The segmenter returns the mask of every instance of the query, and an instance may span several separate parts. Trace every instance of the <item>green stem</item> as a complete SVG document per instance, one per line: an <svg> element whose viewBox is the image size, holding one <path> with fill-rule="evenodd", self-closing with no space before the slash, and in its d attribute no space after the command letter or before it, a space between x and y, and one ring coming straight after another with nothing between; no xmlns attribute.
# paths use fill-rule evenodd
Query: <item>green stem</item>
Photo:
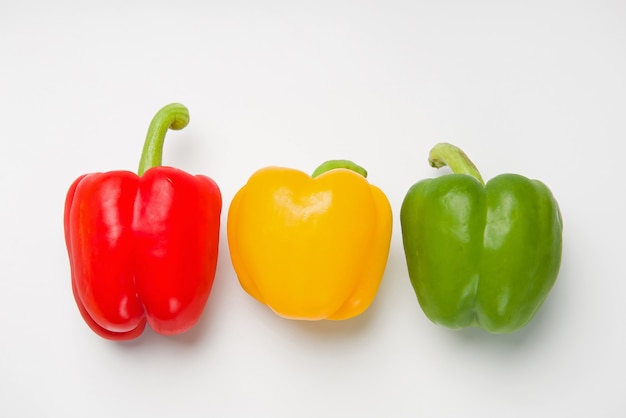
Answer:
<svg viewBox="0 0 626 418"><path fill-rule="evenodd" d="M143 175L149 168L162 165L162 153L165 136L168 129L177 130L183 129L189 122L189 113L186 107L181 104L173 103L165 106L158 111L152 120L148 130L139 164L138 173L139 176Z"/></svg>
<svg viewBox="0 0 626 418"><path fill-rule="evenodd" d="M367 171L362 167L349 160L330 160L323 163L318 167L314 171L312 175L313 178L317 177L322 174L326 172L334 169L341 168L348 169L356 172L364 177L367 177Z"/></svg>
<svg viewBox="0 0 626 418"><path fill-rule="evenodd" d="M453 173L470 175L475 178L484 186L484 182L477 168L462 150L452 144L446 143L439 143L432 148L429 155L429 162L432 167L439 168L448 165L453 172Z"/></svg>

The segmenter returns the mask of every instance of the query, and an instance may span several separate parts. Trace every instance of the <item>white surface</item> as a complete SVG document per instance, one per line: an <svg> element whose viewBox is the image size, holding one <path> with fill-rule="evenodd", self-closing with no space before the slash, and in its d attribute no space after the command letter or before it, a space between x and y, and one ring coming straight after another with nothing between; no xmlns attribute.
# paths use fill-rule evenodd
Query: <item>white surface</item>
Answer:
<svg viewBox="0 0 626 418"><path fill-rule="evenodd" d="M0 316L3 320L0 350L0 417L131 417L142 416L397 417L626 417L626 347L623 142L626 134L626 4L622 1L296 1L133 2L116 0L90 6L83 2L11 2L0 6L0 116L2 124L0 232ZM215 178L224 196L219 264L214 288L201 321L190 334L167 339L149 331L132 343L114 343L99 338L84 325L72 298L62 228L63 203L68 185L81 173L136 168L148 122L160 107L175 100L189 107L192 121L185 130L167 135L164 163ZM463 147L487 179L503 172L515 172L547 182L560 203L565 223L561 276L532 324L511 336L490 336L476 329L454 332L432 325L422 313L409 282L401 243L399 209L406 190L419 179L441 175L425 161L430 147L441 140ZM241 290L230 262L225 231L226 212L232 197L258 167L281 164L311 172L320 162L333 158L348 158L368 168L370 181L385 190L394 211L394 232L387 271L373 306L364 315L346 322L301 323L280 319Z"/></svg>

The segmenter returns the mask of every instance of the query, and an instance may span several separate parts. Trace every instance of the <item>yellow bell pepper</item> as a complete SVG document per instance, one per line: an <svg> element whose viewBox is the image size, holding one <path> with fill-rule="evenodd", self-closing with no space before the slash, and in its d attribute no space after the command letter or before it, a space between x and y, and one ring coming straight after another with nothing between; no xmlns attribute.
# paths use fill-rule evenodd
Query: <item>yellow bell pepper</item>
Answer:
<svg viewBox="0 0 626 418"><path fill-rule="evenodd" d="M357 316L370 306L378 290L388 258L392 227L391 205L384 193L366 180L366 170L349 161L333 160L323 164L310 176L300 170L278 167L267 167L255 172L233 198L228 213L227 228L228 242L232 263L241 285L246 292L281 316L290 319L313 320L341 320Z"/></svg>

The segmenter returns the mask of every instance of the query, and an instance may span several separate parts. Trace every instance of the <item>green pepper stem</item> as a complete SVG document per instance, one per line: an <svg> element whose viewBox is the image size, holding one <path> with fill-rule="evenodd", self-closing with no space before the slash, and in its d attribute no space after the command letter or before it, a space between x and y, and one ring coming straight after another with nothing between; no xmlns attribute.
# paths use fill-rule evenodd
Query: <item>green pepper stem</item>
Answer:
<svg viewBox="0 0 626 418"><path fill-rule="evenodd" d="M470 175L475 178L484 186L484 182L480 173L473 163L461 149L449 143L439 143L432 148L429 154L429 162L432 167L439 168L446 166L449 166L453 173Z"/></svg>
<svg viewBox="0 0 626 418"><path fill-rule="evenodd" d="M162 165L162 154L165 136L168 129L177 130L183 129L189 122L189 113L187 108L181 104L173 103L165 106L158 111L150 123L139 163L138 174L140 176L144 174L149 168Z"/></svg>
<svg viewBox="0 0 626 418"><path fill-rule="evenodd" d="M366 178L367 178L367 171L362 167L349 160L330 160L323 163L315 169L312 175L312 178L318 177L320 175L326 172L334 169L341 168L348 169L356 172Z"/></svg>

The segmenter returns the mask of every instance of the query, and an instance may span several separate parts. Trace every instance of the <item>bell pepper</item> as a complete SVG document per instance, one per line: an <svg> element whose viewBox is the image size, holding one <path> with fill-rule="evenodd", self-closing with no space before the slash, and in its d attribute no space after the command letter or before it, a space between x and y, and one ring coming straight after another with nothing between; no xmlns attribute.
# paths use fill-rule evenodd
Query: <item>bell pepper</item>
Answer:
<svg viewBox="0 0 626 418"><path fill-rule="evenodd" d="M199 319L211 291L216 267L221 207L221 192L213 180L203 175L192 175L176 168L161 166L163 142L168 128L177 130L185 127L190 119L187 109L179 104L169 104L156 114L149 128L137 174L125 170L86 174L75 180L67 193L64 218L65 239L70 262L72 289L77 306L87 325L99 336L113 340L129 340L141 335L147 322L153 330L162 335L175 335L189 330Z"/></svg>
<svg viewBox="0 0 626 418"><path fill-rule="evenodd" d="M299 170L280 167L266 167L255 172L233 198L228 213L227 234L232 263L242 288L255 299L266 305L282 318L303 320L341 320L355 317L368 308L374 299L383 276L389 251L392 226L391 207L384 193L366 180L367 172L356 164L343 160L332 160L321 165L311 176Z"/></svg>
<svg viewBox="0 0 626 418"><path fill-rule="evenodd" d="M556 280L560 266L562 247L562 217L557 201L544 183L515 174L501 174L485 184L475 166L460 149L450 144L441 143L430 151L429 160L433 167L449 166L454 173L420 181L410 188L403 201L400 214L404 249L410 279L424 313L433 322L452 329L474 326L495 334L510 333L524 326L531 320L546 298Z"/></svg>

